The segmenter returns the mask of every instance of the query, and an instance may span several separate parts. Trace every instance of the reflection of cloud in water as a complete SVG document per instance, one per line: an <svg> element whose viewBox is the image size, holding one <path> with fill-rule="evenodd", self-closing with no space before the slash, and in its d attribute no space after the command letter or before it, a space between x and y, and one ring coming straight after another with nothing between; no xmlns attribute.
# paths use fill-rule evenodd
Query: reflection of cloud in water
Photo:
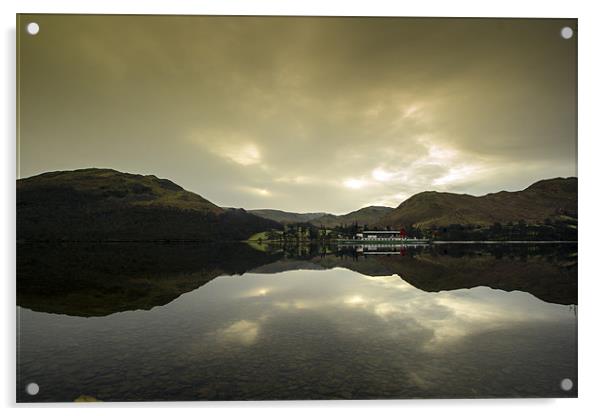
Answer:
<svg viewBox="0 0 602 416"><path fill-rule="evenodd" d="M92 369L105 375L95 378L100 393L104 387L107 397L147 399L161 397L186 400L205 398L335 398L343 395L355 398L549 396L564 394L559 388L559 380L568 377L576 379L576 318L569 307L544 303L530 294L480 288L424 293L395 276L367 277L349 270L337 269L322 271L299 271L267 275L246 273L237 277L220 277L162 307L116 314L102 318L84 319L22 310L20 314L30 349L25 351L31 364L21 366L27 378L40 376L39 362L58 370L46 372L45 385L58 386L61 381L80 374L73 386L89 384L89 372L76 372L82 368ZM143 386L144 396L129 396L132 384ZM121 389L119 395L111 396L116 386Z"/></svg>
<svg viewBox="0 0 602 416"><path fill-rule="evenodd" d="M379 286L393 289L403 291L412 290L416 290L413 286L401 279L399 275L385 276L375 276L359 275L364 279L368 280Z"/></svg>
<svg viewBox="0 0 602 416"><path fill-rule="evenodd" d="M358 295L352 295L354 296L347 297L344 301L345 304L352 305L364 305L368 303L368 300L363 297L364 296Z"/></svg>
<svg viewBox="0 0 602 416"><path fill-rule="evenodd" d="M306 301L300 300L295 300L293 301L277 301L273 303L274 306L279 308L286 309L313 309L320 305L320 302L313 302L305 300Z"/></svg>
<svg viewBox="0 0 602 416"><path fill-rule="evenodd" d="M552 316L557 315L560 308L556 305L551 305L535 299L532 295L520 292L510 293L483 287L446 292L428 293L417 289L395 276L377 277L361 276L384 288L393 288L408 291L408 296L391 298L390 293L378 292L380 296L374 296L369 300L362 298L362 305L366 310L387 321L398 321L415 320L419 325L432 331L433 337L424 347L428 349L435 349L445 344L458 341L463 338L477 333L504 328L530 321L553 320Z"/></svg>
<svg viewBox="0 0 602 416"><path fill-rule="evenodd" d="M257 339L259 329L259 325L258 323L245 320L240 320L223 329L217 331L217 335L218 339L229 342L236 342L245 345L252 345Z"/></svg>
<svg viewBox="0 0 602 416"><path fill-rule="evenodd" d="M272 290L269 288L263 287L259 287L261 288L256 288L245 293L240 296L243 298L248 298L263 297L269 294Z"/></svg>
<svg viewBox="0 0 602 416"><path fill-rule="evenodd" d="M350 320L357 319L357 313L375 317L383 322L380 335L395 338L409 336L416 331L430 335L422 344L425 349L434 350L472 335L492 330L511 327L522 323L544 320L551 322L557 319L567 319L566 311L558 305L547 304L526 293L518 292L507 292L482 287L444 292L424 292L415 288L397 276L367 276L345 269L338 268L327 270L302 270L274 275L247 274L234 285L225 284L232 290L222 294L228 297L234 297L241 302L235 306L244 319L221 331L226 338L239 340L244 345L251 345L258 337L258 325L250 320L261 321L267 325L272 317L286 310L290 312L308 310L321 313L342 330L355 333L361 328L368 332L373 330L370 326L350 325ZM269 294L265 301L258 304L251 299ZM229 283L228 278L219 278L215 283Z"/></svg>

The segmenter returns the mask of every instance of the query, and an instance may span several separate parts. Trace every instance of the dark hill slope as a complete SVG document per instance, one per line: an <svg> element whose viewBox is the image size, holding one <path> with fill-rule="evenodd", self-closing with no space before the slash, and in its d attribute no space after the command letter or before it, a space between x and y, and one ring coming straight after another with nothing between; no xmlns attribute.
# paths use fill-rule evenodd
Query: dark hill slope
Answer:
<svg viewBox="0 0 602 416"><path fill-rule="evenodd" d="M83 169L72 171L51 172L17 181L17 240L83 240L87 241L110 240L129 240L134 241L159 240L242 240L257 232L280 227L278 223L251 215L244 210L224 209L166 179L160 179L152 175L135 175L108 169Z"/></svg>
<svg viewBox="0 0 602 416"><path fill-rule="evenodd" d="M515 222L523 220L531 224L541 224L547 219L553 219L565 216L577 217L577 178L557 178L537 182L522 191L514 192L503 191L478 197L465 194L461 194L434 192L423 192L415 195L405 201L385 216L378 222L378 226L413 226L423 228L434 226L446 226L453 224L491 225L496 222L502 223Z"/></svg>

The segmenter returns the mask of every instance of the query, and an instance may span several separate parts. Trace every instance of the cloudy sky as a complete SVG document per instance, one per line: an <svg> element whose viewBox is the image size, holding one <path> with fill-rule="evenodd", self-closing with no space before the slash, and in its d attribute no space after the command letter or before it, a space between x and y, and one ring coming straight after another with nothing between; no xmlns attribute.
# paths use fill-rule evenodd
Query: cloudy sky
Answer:
<svg viewBox="0 0 602 416"><path fill-rule="evenodd" d="M412 194L428 189L480 195L501 190L519 190L540 179L561 176L576 176L576 36L567 41L559 33L567 25L576 30L576 20L246 17L22 15L19 30L19 176L26 177L47 171L95 167L106 167L167 178L221 206L343 213L369 205L396 206ZM41 26L36 36L26 34L25 25L33 20Z"/></svg>

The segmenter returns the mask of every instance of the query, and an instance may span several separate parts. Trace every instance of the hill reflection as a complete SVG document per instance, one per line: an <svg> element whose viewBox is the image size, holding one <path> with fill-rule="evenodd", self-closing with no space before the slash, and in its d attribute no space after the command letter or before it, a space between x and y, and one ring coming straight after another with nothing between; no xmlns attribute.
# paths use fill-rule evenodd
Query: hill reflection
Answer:
<svg viewBox="0 0 602 416"><path fill-rule="evenodd" d="M169 303L184 293L197 289L218 276L229 275L243 275L247 272L269 274L293 270L317 270L341 267L369 276L398 276L416 288L428 292L445 291L482 286L509 291L527 292L546 302L562 304L577 304L577 245L445 245L387 248L388 254L379 254L371 247L273 247L262 252L244 244L217 245L201 244L116 243L112 244L19 244L17 251L17 305L36 311L79 316L104 316L127 310L146 310Z"/></svg>
<svg viewBox="0 0 602 416"><path fill-rule="evenodd" d="M17 250L17 304L35 311L81 316L103 316L122 311L142 309L146 310L169 303L182 294L198 288L218 276L241 274L250 269L276 260L280 255L259 252L246 245L227 246L206 244L112 243L96 244L67 243L63 244L19 244Z"/></svg>

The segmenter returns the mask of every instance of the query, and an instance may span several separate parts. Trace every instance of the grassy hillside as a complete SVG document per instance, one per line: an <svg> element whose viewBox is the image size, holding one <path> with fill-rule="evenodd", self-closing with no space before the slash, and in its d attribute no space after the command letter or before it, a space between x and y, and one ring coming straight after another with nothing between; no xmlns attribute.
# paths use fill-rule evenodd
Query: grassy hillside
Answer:
<svg viewBox="0 0 602 416"><path fill-rule="evenodd" d="M69 205L93 202L99 205L118 205L122 207L150 207L171 208L219 214L225 212L222 208L166 179L160 179L153 175L143 175L124 173L115 170L90 168L71 171L50 172L17 181L17 194L22 197L30 196L34 193L48 203L55 205Z"/></svg>
<svg viewBox="0 0 602 416"><path fill-rule="evenodd" d="M135 241L160 240L243 240L260 231L282 227L278 223L252 215L241 209L224 209L168 180L149 175L136 175L108 169L82 169L73 171L51 172L17 181L17 239L22 240L71 240L80 241L127 240Z"/></svg>
<svg viewBox="0 0 602 416"><path fill-rule="evenodd" d="M465 194L460 194L436 192L424 192L414 195L387 214L378 222L378 226L407 227L412 226L420 228L426 228L434 226L446 226L453 224L491 225L497 222L502 223L524 221L529 224L542 224L546 219L571 218L577 218L577 178L557 178L537 182L524 190L516 192L500 192L478 197Z"/></svg>

